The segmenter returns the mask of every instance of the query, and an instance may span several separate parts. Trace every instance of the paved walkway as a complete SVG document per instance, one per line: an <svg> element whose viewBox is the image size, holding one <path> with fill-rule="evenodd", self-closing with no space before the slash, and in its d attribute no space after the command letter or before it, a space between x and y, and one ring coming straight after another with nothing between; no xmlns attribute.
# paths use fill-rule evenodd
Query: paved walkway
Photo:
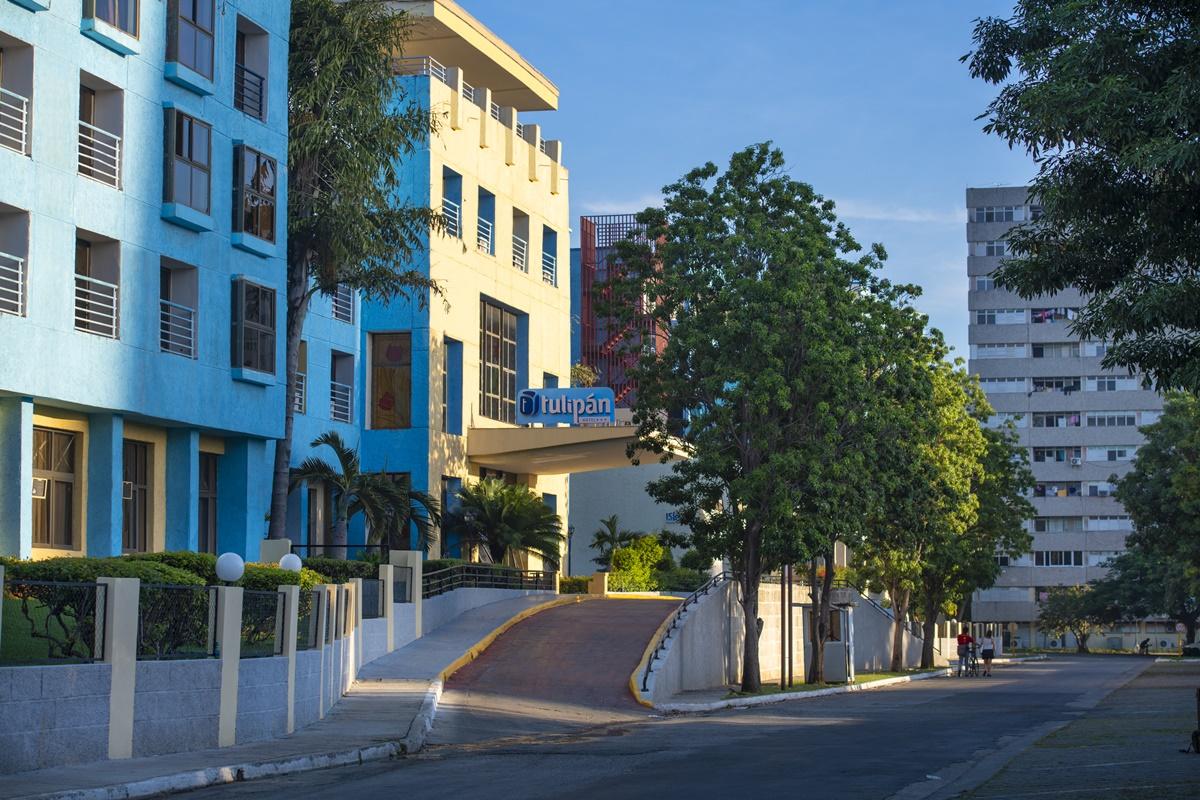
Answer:
<svg viewBox="0 0 1200 800"><path fill-rule="evenodd" d="M406 737L426 697L431 682L457 658L498 626L521 612L555 598L544 594L499 601L467 612L429 634L362 667L358 682L324 719L287 737L232 747L134 759L101 762L0 776L0 798L16 798L92 789L171 777L176 787L207 785L206 775L223 767L235 770L242 765L319 759L380 745L393 745Z"/></svg>
<svg viewBox="0 0 1200 800"><path fill-rule="evenodd" d="M648 710L636 703L629 691L628 682L655 630L678 605L678 599L609 599L553 608L522 621L499 638L483 655L457 672L447 681L435 725L429 737L429 745L471 743L563 731L579 727L647 717Z"/></svg>

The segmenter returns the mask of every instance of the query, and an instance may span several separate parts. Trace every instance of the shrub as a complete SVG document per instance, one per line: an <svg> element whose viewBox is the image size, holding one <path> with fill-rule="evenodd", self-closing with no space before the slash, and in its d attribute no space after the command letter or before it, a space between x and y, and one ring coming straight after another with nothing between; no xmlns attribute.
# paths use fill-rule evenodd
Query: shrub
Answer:
<svg viewBox="0 0 1200 800"><path fill-rule="evenodd" d="M104 558L63 557L36 561L20 561L6 569L6 579L75 582L93 582L100 577L138 578L147 583L156 583L190 585L203 585L207 582L193 573L163 563L119 557Z"/></svg>
<svg viewBox="0 0 1200 800"><path fill-rule="evenodd" d="M559 578L559 594L586 594L588 591L588 585L590 576L564 576Z"/></svg>
<svg viewBox="0 0 1200 800"><path fill-rule="evenodd" d="M213 585L217 583L216 567L216 556L209 553L200 553L189 551L167 551L169 552L140 553L124 556L125 560L159 563L187 571L199 577L208 585Z"/></svg>
<svg viewBox="0 0 1200 800"><path fill-rule="evenodd" d="M439 559L429 559L424 561L423 566L423 570L424 574L442 570L458 565L470 563L462 559L454 558L441 558Z"/></svg>
<svg viewBox="0 0 1200 800"><path fill-rule="evenodd" d="M708 572L680 567L667 571L656 572L655 579L660 591L691 592L699 588L708 578Z"/></svg>
<svg viewBox="0 0 1200 800"><path fill-rule="evenodd" d="M302 591L306 591L321 583L337 583L310 568L304 568L298 573L283 569L273 564L250 563L246 565L245 574L235 585L251 590L262 590L273 591L284 585L299 585Z"/></svg>
<svg viewBox="0 0 1200 800"><path fill-rule="evenodd" d="M655 577L655 567L662 559L664 549L655 536L644 536L635 540L628 545L614 550L611 559L611 567L608 586L611 591L650 591L657 588Z"/></svg>
<svg viewBox="0 0 1200 800"><path fill-rule="evenodd" d="M339 559L323 557L312 557L304 559L304 566L328 578L331 583L346 583L352 578L378 578L379 573L377 565L364 561Z"/></svg>
<svg viewBox="0 0 1200 800"><path fill-rule="evenodd" d="M713 560L703 555L696 549L689 549L680 558L680 567L694 570L698 570L708 572Z"/></svg>

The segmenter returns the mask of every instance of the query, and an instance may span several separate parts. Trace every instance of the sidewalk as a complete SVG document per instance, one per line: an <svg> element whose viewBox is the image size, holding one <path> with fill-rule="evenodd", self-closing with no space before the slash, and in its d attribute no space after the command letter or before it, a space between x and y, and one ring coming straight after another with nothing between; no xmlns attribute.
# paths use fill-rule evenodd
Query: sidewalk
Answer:
<svg viewBox="0 0 1200 800"><path fill-rule="evenodd" d="M522 612L555 602L555 597L543 594L504 600L468 611L435 631L362 667L356 683L323 720L282 738L224 748L134 759L107 761L0 776L0 798L56 797L77 800L144 797L240 780L381 759L420 749L436 708L441 673L494 630Z"/></svg>

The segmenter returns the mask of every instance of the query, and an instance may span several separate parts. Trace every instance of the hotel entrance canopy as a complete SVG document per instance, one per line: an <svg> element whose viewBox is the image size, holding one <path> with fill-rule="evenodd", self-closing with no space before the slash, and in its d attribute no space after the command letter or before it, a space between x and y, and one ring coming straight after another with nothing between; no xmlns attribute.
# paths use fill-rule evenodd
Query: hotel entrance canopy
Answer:
<svg viewBox="0 0 1200 800"><path fill-rule="evenodd" d="M584 426L578 427L505 428L471 428L467 440L467 454L470 461L486 468L524 474L557 474L585 472L632 466L625 448L636 441L636 428L631 426ZM643 463L653 463L661 457L643 450L637 455ZM687 457L681 447L673 447L668 454L672 461Z"/></svg>

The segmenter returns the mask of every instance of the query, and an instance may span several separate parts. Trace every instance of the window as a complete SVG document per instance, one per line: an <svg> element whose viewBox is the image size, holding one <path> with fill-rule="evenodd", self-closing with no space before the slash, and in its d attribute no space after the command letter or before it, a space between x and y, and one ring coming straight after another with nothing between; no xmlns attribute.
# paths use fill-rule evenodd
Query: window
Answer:
<svg viewBox="0 0 1200 800"><path fill-rule="evenodd" d="M1014 343L984 343L971 345L971 357L979 359L988 358L1022 358L1025 354L1025 345Z"/></svg>
<svg viewBox="0 0 1200 800"><path fill-rule="evenodd" d="M198 305L198 278L196 269L170 259L160 260L160 291L159 314L160 349L164 352L169 352L188 358L196 357L196 309Z"/></svg>
<svg viewBox="0 0 1200 800"><path fill-rule="evenodd" d="M1132 460L1136 451L1136 447L1132 446L1100 446L1100 447L1088 447L1088 460L1094 462L1126 462Z"/></svg>
<svg viewBox="0 0 1200 800"><path fill-rule="evenodd" d="M331 351L330 378L330 419L337 422L351 423L353 419L353 408L354 360L352 354Z"/></svg>
<svg viewBox="0 0 1200 800"><path fill-rule="evenodd" d="M1128 515L1109 515L1107 516L1096 516L1088 517L1087 522L1087 531L1103 531L1126 530L1131 529L1130 518Z"/></svg>
<svg viewBox="0 0 1200 800"><path fill-rule="evenodd" d="M983 276L974 278L974 289L977 291L990 291L996 289L996 283L993 277L987 276Z"/></svg>
<svg viewBox="0 0 1200 800"><path fill-rule="evenodd" d="M1032 379L1032 390L1035 392L1061 392L1065 394L1069 394L1080 390L1080 378L1076 377L1040 377Z"/></svg>
<svg viewBox="0 0 1200 800"><path fill-rule="evenodd" d="M197 548L199 552L216 554L217 550L217 471L219 455L202 452L199 455L199 506L198 521L199 535Z"/></svg>
<svg viewBox="0 0 1200 800"><path fill-rule="evenodd" d="M1010 557L1007 555L995 555L994 558L996 564L1001 567L1006 567L1010 566Z"/></svg>
<svg viewBox="0 0 1200 800"><path fill-rule="evenodd" d="M209 125L175 109L165 109L166 167L164 177L164 202L180 203L204 214L210 213L211 129Z"/></svg>
<svg viewBox="0 0 1200 800"><path fill-rule="evenodd" d="M86 0L84 4L85 17L102 21L135 37L139 36L138 18L139 4L138 0Z"/></svg>
<svg viewBox="0 0 1200 800"><path fill-rule="evenodd" d="M1038 533L1051 533L1080 532L1084 530L1083 517L1037 517L1034 520L1034 531Z"/></svg>
<svg viewBox="0 0 1200 800"><path fill-rule="evenodd" d="M1109 344L1104 342L1084 342L1084 354L1089 357L1102 357L1106 355L1109 349Z"/></svg>
<svg viewBox="0 0 1200 800"><path fill-rule="evenodd" d="M1053 307L1051 308L1036 308L1031 310L1031 323L1036 324L1041 324L1061 322L1075 320L1078 315L1078 308L1070 307Z"/></svg>
<svg viewBox="0 0 1200 800"><path fill-rule="evenodd" d="M987 393L1008 393L1025 392L1027 389L1027 381L1024 377L1016 378L984 378L980 380L980 387Z"/></svg>
<svg viewBox="0 0 1200 800"><path fill-rule="evenodd" d="M1036 463L1045 463L1049 462L1060 463L1074 462L1080 460L1082 456L1082 447L1035 447L1033 450L1033 461Z"/></svg>
<svg viewBox="0 0 1200 800"><path fill-rule="evenodd" d="M275 373L275 325L276 311L275 290L258 285L243 279L233 281L232 311L231 364L234 368L243 368L271 374Z"/></svg>
<svg viewBox="0 0 1200 800"><path fill-rule="evenodd" d="M292 401L293 412L299 414L305 414L307 401L308 345L307 341L302 340L299 344L298 353L296 379Z"/></svg>
<svg viewBox="0 0 1200 800"><path fill-rule="evenodd" d="M235 175L235 189L233 230L251 235L268 242L275 242L276 188L277 167L275 160L245 145L239 145L234 147Z"/></svg>
<svg viewBox="0 0 1200 800"><path fill-rule="evenodd" d="M33 493L32 510L33 544L40 547L78 549L75 534L75 508L76 434L68 432L34 427L33 448Z"/></svg>
<svg viewBox="0 0 1200 800"><path fill-rule="evenodd" d="M118 189L121 183L123 116L123 91L95 76L80 73L77 155L79 174Z"/></svg>
<svg viewBox="0 0 1200 800"><path fill-rule="evenodd" d="M1134 376L1121 376L1110 374L1097 376L1088 376L1087 381L1087 390L1100 392L1111 391L1136 391L1139 387L1141 382Z"/></svg>
<svg viewBox="0 0 1200 800"><path fill-rule="evenodd" d="M1107 566L1109 561L1119 555L1119 551L1089 551L1087 554L1087 565L1094 567L1102 567Z"/></svg>
<svg viewBox="0 0 1200 800"><path fill-rule="evenodd" d="M1080 348L1078 342L1069 342L1067 343L1035 343L1031 345L1032 353L1033 358L1075 358L1080 356Z"/></svg>
<svg viewBox="0 0 1200 800"><path fill-rule="evenodd" d="M1023 324L1026 320L1025 310L1021 309L981 309L976 311L976 317L975 321L977 325L998 325Z"/></svg>
<svg viewBox="0 0 1200 800"><path fill-rule="evenodd" d="M1080 427L1080 415L1077 413L1033 413L1033 428L1055 428Z"/></svg>
<svg viewBox="0 0 1200 800"><path fill-rule="evenodd" d="M76 330L116 339L120 332L120 243L109 240L84 238L91 235L77 229L75 253L75 326Z"/></svg>
<svg viewBox="0 0 1200 800"><path fill-rule="evenodd" d="M174 61L211 80L213 76L213 64L214 0L170 0L168 15L168 32L167 61Z"/></svg>
<svg viewBox="0 0 1200 800"><path fill-rule="evenodd" d="M150 447L147 443L125 440L123 451L123 489L122 544L123 552L146 552L149 548L149 525L151 517L149 512L150 496Z"/></svg>
<svg viewBox="0 0 1200 800"><path fill-rule="evenodd" d="M370 426L376 429L394 429L409 428L411 423L412 365L411 342L411 332L370 334L371 384L371 404Z"/></svg>
<svg viewBox="0 0 1200 800"><path fill-rule="evenodd" d="M547 226L543 226L542 249L542 273L543 281L552 286L557 286L557 232Z"/></svg>
<svg viewBox="0 0 1200 800"><path fill-rule="evenodd" d="M996 412L988 417L984 425L989 428L1000 428L1011 423L1015 427L1019 428L1026 427L1024 415L1012 412Z"/></svg>
<svg viewBox="0 0 1200 800"><path fill-rule="evenodd" d="M1004 240L995 240L993 241L983 241L973 243L973 254L979 256L1002 257L1008 255L1007 244Z"/></svg>
<svg viewBox="0 0 1200 800"><path fill-rule="evenodd" d="M1028 207L1029 213L1029 219L1032 221L1037 221L1041 219L1044 213L1043 206L1039 205L1031 205Z"/></svg>
<svg viewBox="0 0 1200 800"><path fill-rule="evenodd" d="M989 206L985 207L975 207L973 221L977 223L989 222L1019 222L1025 220L1025 206Z"/></svg>
<svg viewBox="0 0 1200 800"><path fill-rule="evenodd" d="M517 382L517 315L496 305L481 300L480 377L480 410L484 417L504 422L515 423Z"/></svg>
<svg viewBox="0 0 1200 800"><path fill-rule="evenodd" d="M1087 417L1087 423L1088 427L1131 427L1136 426L1136 414L1089 414Z"/></svg>
<svg viewBox="0 0 1200 800"><path fill-rule="evenodd" d="M267 77L269 66L269 47L267 33L248 19L239 15L236 22L234 86L234 104L237 109L258 120L265 120L267 112Z"/></svg>
<svg viewBox="0 0 1200 800"><path fill-rule="evenodd" d="M1141 425L1148 425L1156 423L1160 418L1163 412L1159 411L1143 411L1139 413Z"/></svg>
<svg viewBox="0 0 1200 800"><path fill-rule="evenodd" d="M342 284L338 284L331 296L331 308L333 319L352 324L354 320L355 290Z"/></svg>
<svg viewBox="0 0 1200 800"><path fill-rule="evenodd" d="M1110 497L1115 496L1116 489L1116 485L1112 483L1101 481L1089 482L1087 485L1087 494L1091 497Z"/></svg>
<svg viewBox="0 0 1200 800"><path fill-rule="evenodd" d="M1035 566L1083 566L1083 551L1048 550L1034 551Z"/></svg>
<svg viewBox="0 0 1200 800"><path fill-rule="evenodd" d="M1035 484L1034 489L1034 496L1039 498L1054 497L1078 497L1081 493L1081 484L1078 482L1068 482L1052 483L1044 482Z"/></svg>
<svg viewBox="0 0 1200 800"><path fill-rule="evenodd" d="M454 435L462 435L463 363L463 355L462 342L446 337L443 342L442 423L442 432Z"/></svg>
<svg viewBox="0 0 1200 800"><path fill-rule="evenodd" d="M480 187L477 194L477 232L476 241L478 250L487 255L495 255L495 195Z"/></svg>

